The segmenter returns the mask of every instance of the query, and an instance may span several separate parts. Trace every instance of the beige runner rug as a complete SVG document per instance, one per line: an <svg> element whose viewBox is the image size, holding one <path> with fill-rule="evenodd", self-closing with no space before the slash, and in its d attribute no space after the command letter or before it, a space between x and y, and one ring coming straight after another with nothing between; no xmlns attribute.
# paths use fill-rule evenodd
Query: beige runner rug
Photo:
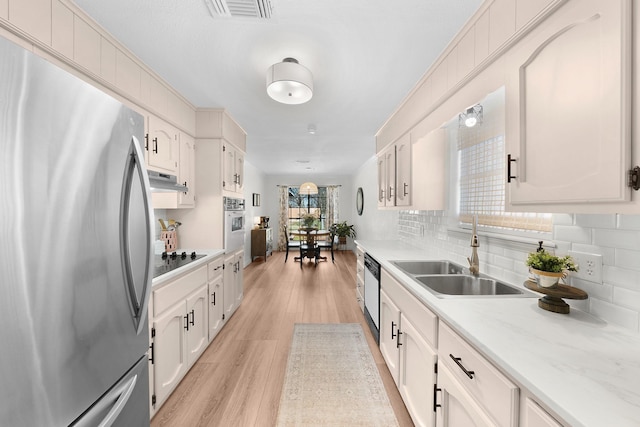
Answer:
<svg viewBox="0 0 640 427"><path fill-rule="evenodd" d="M280 403L277 426L398 426L395 416L361 326L355 322L350 324L295 324L290 352L288 358L286 375Z"/></svg>

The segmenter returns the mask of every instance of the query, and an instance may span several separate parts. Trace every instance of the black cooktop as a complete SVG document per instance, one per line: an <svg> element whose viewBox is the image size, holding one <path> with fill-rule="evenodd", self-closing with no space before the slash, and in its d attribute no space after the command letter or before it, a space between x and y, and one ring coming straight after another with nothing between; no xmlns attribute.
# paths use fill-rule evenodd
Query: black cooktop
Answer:
<svg viewBox="0 0 640 427"><path fill-rule="evenodd" d="M206 256L206 255L193 252L190 255L183 251L180 255L176 252L169 253L164 252L160 255L156 255L155 258L154 278L186 265L196 260Z"/></svg>

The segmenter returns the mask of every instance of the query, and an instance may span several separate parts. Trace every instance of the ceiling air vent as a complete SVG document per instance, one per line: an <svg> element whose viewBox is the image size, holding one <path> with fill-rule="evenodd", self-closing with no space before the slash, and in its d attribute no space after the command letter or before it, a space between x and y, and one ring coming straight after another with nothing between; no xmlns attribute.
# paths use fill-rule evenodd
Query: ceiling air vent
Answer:
<svg viewBox="0 0 640 427"><path fill-rule="evenodd" d="M210 12L213 17L232 17L253 18L270 19L272 15L272 9L271 0L204 0Z"/></svg>

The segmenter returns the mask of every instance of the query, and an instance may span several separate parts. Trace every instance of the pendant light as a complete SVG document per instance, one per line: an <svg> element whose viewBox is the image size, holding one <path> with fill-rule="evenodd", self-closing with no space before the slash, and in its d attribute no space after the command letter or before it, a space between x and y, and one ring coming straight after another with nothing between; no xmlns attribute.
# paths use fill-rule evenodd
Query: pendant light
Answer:
<svg viewBox="0 0 640 427"><path fill-rule="evenodd" d="M282 62L272 65L268 70L266 79L267 93L273 99L281 103L292 105L306 103L313 97L313 77L310 71L299 63L295 58L284 58Z"/></svg>
<svg viewBox="0 0 640 427"><path fill-rule="evenodd" d="M306 182L302 184L301 183L299 190L299 194L304 195L311 195L318 194L318 189L317 185L312 182Z"/></svg>

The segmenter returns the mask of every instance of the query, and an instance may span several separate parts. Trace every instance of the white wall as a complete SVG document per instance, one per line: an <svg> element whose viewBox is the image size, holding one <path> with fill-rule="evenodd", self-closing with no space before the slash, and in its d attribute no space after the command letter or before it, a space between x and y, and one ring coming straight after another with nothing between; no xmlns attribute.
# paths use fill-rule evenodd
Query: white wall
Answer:
<svg viewBox="0 0 640 427"><path fill-rule="evenodd" d="M363 188L363 212L361 216L354 212L354 220L355 228L358 232L358 238L370 240L392 240L397 239L398 233L398 210L378 210L377 205L377 165L376 156L372 156L367 162L360 167L353 179L353 184L352 191L355 196L358 187Z"/></svg>
<svg viewBox="0 0 640 427"><path fill-rule="evenodd" d="M266 183L266 175L261 172L250 163L245 160L244 169L244 187L245 209L246 230L245 239L245 253L244 262L245 266L251 263L251 233L250 231L254 224L254 218L261 216L269 216L265 205L267 188ZM253 193L260 194L261 201L260 206L252 206L253 197Z"/></svg>

